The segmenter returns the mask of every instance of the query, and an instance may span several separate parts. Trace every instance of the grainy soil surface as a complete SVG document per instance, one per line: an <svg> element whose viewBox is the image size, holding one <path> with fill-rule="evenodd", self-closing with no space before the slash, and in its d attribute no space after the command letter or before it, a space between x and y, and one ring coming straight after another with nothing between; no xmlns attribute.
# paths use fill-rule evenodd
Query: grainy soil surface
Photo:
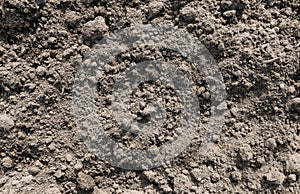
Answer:
<svg viewBox="0 0 300 194"><path fill-rule="evenodd" d="M300 193L300 24L300 2L296 0L155 0L151 1L129 0L2 0L0 4L0 194L72 194L89 193L93 194L120 193L128 194L147 193L286 193L296 194ZM78 132L72 112L72 92L75 75L85 56L93 47L100 40L108 33L139 24L158 24L168 23L188 32L205 45L216 61L224 80L227 94L227 109L223 129L206 154L199 153L204 132L200 130L198 135L186 149L171 161L158 168L137 171L118 168L100 159L88 149ZM129 147L136 144L141 147L154 145L159 146L172 137L175 128L179 102L171 88L167 88L158 83L144 83L139 86L132 95L132 113L142 122L147 122L147 111L142 112L144 96L152 92L155 100L164 97L169 107L167 114L170 122L161 132L145 141L135 138L129 133L123 133L116 128L116 124L110 116L106 116L106 131L111 137ZM99 113L107 111L115 74L121 71L122 67L148 59L162 58L181 67L189 66L183 57L167 50L151 48L139 48L121 54L111 63L113 75L106 74L98 85ZM202 77L196 75L192 79L198 83L201 111L201 118L205 123L205 118L209 116L209 94Z"/></svg>

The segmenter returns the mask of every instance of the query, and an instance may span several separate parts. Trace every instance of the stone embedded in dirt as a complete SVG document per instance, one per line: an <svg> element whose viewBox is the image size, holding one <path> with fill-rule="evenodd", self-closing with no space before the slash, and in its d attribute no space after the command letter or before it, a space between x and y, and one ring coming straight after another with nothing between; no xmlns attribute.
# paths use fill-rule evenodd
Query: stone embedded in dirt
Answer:
<svg viewBox="0 0 300 194"><path fill-rule="evenodd" d="M143 192L135 190L125 190L127 191L123 191L122 194L142 194Z"/></svg>
<svg viewBox="0 0 300 194"><path fill-rule="evenodd" d="M294 94L296 92L296 88L294 86L290 86L287 88L287 92L291 94Z"/></svg>
<svg viewBox="0 0 300 194"><path fill-rule="evenodd" d="M181 16L183 20L190 22L195 20L197 16L197 10L196 10L193 8L188 6L183 8L180 11L180 16Z"/></svg>
<svg viewBox="0 0 300 194"><path fill-rule="evenodd" d="M46 74L47 72L46 68L41 66L39 66L38 68L37 66L36 73L37 75L42 76Z"/></svg>
<svg viewBox="0 0 300 194"><path fill-rule="evenodd" d="M300 176L300 155L299 153L295 153L295 154L290 155L287 160L286 163L286 171L290 173L293 173L299 176Z"/></svg>
<svg viewBox="0 0 300 194"><path fill-rule="evenodd" d="M300 98L296 98L289 100L287 104L287 106L288 110L293 111L300 113Z"/></svg>
<svg viewBox="0 0 300 194"><path fill-rule="evenodd" d="M193 169L191 172L191 175L198 181L200 182L203 177L203 171L199 170L201 169L195 168L197 169Z"/></svg>
<svg viewBox="0 0 300 194"><path fill-rule="evenodd" d="M65 22L67 25L67 26L72 28L76 27L76 24L77 26L80 19L80 16L74 11L68 11L65 15Z"/></svg>
<svg viewBox="0 0 300 194"><path fill-rule="evenodd" d="M294 174L290 174L289 176L288 174L287 181L292 183L297 181L297 176Z"/></svg>
<svg viewBox="0 0 300 194"><path fill-rule="evenodd" d="M163 11L164 7L164 3L159 1L156 2L155 0L154 2L150 2L149 4L149 8L148 12L149 16L149 19L156 17L159 13Z"/></svg>
<svg viewBox="0 0 300 194"><path fill-rule="evenodd" d="M38 160L34 163L36 167L42 168L43 166L43 164Z"/></svg>
<svg viewBox="0 0 300 194"><path fill-rule="evenodd" d="M230 1L224 0L220 2L223 9L229 9L232 4L232 1Z"/></svg>
<svg viewBox="0 0 300 194"><path fill-rule="evenodd" d="M143 174L146 179L151 182L155 181L157 174L153 171L144 171Z"/></svg>
<svg viewBox="0 0 300 194"><path fill-rule="evenodd" d="M85 40L92 41L101 39L105 33L109 30L109 27L106 25L105 20L103 17L99 16L92 21L87 22L82 28L82 31L83 37Z"/></svg>
<svg viewBox="0 0 300 194"><path fill-rule="evenodd" d="M65 174L63 173L60 169L56 171L54 175L55 177L59 179L60 178Z"/></svg>
<svg viewBox="0 0 300 194"><path fill-rule="evenodd" d="M219 182L220 178L220 175L217 173L215 173L211 175L210 178L210 179L212 183L216 183Z"/></svg>
<svg viewBox="0 0 300 194"><path fill-rule="evenodd" d="M14 164L13 160L8 156L7 156L5 157L1 160L1 162L2 166L8 169L12 168Z"/></svg>
<svg viewBox="0 0 300 194"><path fill-rule="evenodd" d="M276 168L271 168L269 172L265 175L266 181L267 181L273 184L280 185L284 182L285 178L285 175L282 173Z"/></svg>
<svg viewBox="0 0 300 194"><path fill-rule="evenodd" d="M1 177L0 180L0 187L2 187L8 180L8 178L4 176L5 177Z"/></svg>
<svg viewBox="0 0 300 194"><path fill-rule="evenodd" d="M21 185L19 180L12 180L11 183L12 186L15 186L20 187Z"/></svg>
<svg viewBox="0 0 300 194"><path fill-rule="evenodd" d="M174 177L174 189L175 193L181 193L188 192L192 186L192 184L188 176L187 176L183 174L178 174L178 175Z"/></svg>
<svg viewBox="0 0 300 194"><path fill-rule="evenodd" d="M82 162L79 161L75 164L74 169L79 171L80 170L84 167L83 166Z"/></svg>
<svg viewBox="0 0 300 194"><path fill-rule="evenodd" d="M236 10L227 10L229 11L225 11L223 14L224 17L229 18L234 17L236 14Z"/></svg>
<svg viewBox="0 0 300 194"><path fill-rule="evenodd" d="M57 38L55 37L49 37L48 39L48 43L49 45L53 45L57 44Z"/></svg>
<svg viewBox="0 0 300 194"><path fill-rule="evenodd" d="M251 148L249 144L245 144L241 146L239 151L239 155L243 161L247 162L251 160L253 157L253 153Z"/></svg>
<svg viewBox="0 0 300 194"><path fill-rule="evenodd" d="M8 131L14 127L15 123L11 117L6 114L0 114L0 132L1 130L4 131Z"/></svg>
<svg viewBox="0 0 300 194"><path fill-rule="evenodd" d="M245 48L242 52L242 57L246 59L250 59L253 54L253 52L251 48Z"/></svg>
<svg viewBox="0 0 300 194"><path fill-rule="evenodd" d="M95 188L92 194L109 194L109 191L103 190L104 189Z"/></svg>
<svg viewBox="0 0 300 194"><path fill-rule="evenodd" d="M45 194L61 194L60 190L58 189L60 188L54 187L53 188L49 188L45 190Z"/></svg>
<svg viewBox="0 0 300 194"><path fill-rule="evenodd" d="M242 180L242 174L240 172L236 171L235 171L231 173L230 174L230 180L233 182L238 182Z"/></svg>
<svg viewBox="0 0 300 194"><path fill-rule="evenodd" d="M22 185L26 184L30 184L32 182L33 178L33 176L31 175L27 175L29 176L22 177L22 180L21 178L20 183L24 184Z"/></svg>
<svg viewBox="0 0 300 194"><path fill-rule="evenodd" d="M33 166L28 169L28 173L34 176L38 174L40 171L41 170L37 167Z"/></svg>
<svg viewBox="0 0 300 194"><path fill-rule="evenodd" d="M172 193L173 189L167 184L164 184L160 186L161 190L165 193Z"/></svg>
<svg viewBox="0 0 300 194"><path fill-rule="evenodd" d="M67 162L69 162L69 163L73 161L73 157L72 154L68 153L65 155L65 157Z"/></svg>
<svg viewBox="0 0 300 194"><path fill-rule="evenodd" d="M93 189L95 186L95 182L93 178L91 176L84 173L83 172L79 172L78 175L77 181L79 185L80 189L85 190L83 191L88 191L93 190Z"/></svg>
<svg viewBox="0 0 300 194"><path fill-rule="evenodd" d="M265 145L265 146L271 150L275 149L277 146L276 140L274 138L270 138L266 140Z"/></svg>

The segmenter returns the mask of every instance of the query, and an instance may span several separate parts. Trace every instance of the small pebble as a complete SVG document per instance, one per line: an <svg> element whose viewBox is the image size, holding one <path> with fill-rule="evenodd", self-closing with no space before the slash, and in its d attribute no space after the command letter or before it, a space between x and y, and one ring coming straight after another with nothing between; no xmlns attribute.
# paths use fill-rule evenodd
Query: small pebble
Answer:
<svg viewBox="0 0 300 194"><path fill-rule="evenodd" d="M81 162L77 162L74 167L75 170L81 170L83 166Z"/></svg>
<svg viewBox="0 0 300 194"><path fill-rule="evenodd" d="M72 154L67 153L65 156L67 162L72 162L73 158Z"/></svg>
<svg viewBox="0 0 300 194"><path fill-rule="evenodd" d="M289 176L288 174L287 181L292 183L297 181L297 176L294 174L290 174Z"/></svg>
<svg viewBox="0 0 300 194"><path fill-rule="evenodd" d="M151 171L144 171L143 174L146 179L151 182L155 181L155 179L157 175L155 172Z"/></svg>
<svg viewBox="0 0 300 194"><path fill-rule="evenodd" d="M277 146L276 140L274 138L270 138L266 140L265 145L265 146L271 150L275 149Z"/></svg>
<svg viewBox="0 0 300 194"><path fill-rule="evenodd" d="M49 188L45 190L45 194L61 194L60 190L58 189L60 188L52 187L54 188Z"/></svg>
<svg viewBox="0 0 300 194"><path fill-rule="evenodd" d="M289 100L287 104L287 106L288 110L293 111L300 113L300 98L294 98L290 100Z"/></svg>
<svg viewBox="0 0 300 194"><path fill-rule="evenodd" d="M287 92L291 94L293 94L297 91L296 90L294 86L291 86L287 88Z"/></svg>
<svg viewBox="0 0 300 194"><path fill-rule="evenodd" d="M91 176L84 173L83 172L79 172L78 175L77 181L80 188L81 189L85 191L89 191L92 190L95 186L95 182L94 180Z"/></svg>
<svg viewBox="0 0 300 194"><path fill-rule="evenodd" d="M230 18L235 16L236 14L236 10L227 10L229 11L225 11L223 14L224 17Z"/></svg>
<svg viewBox="0 0 300 194"><path fill-rule="evenodd" d="M8 131L13 128L15 124L12 118L6 114L0 114L0 132L1 130L4 131Z"/></svg>
<svg viewBox="0 0 300 194"><path fill-rule="evenodd" d="M281 185L285 179L285 175L282 173L276 168L271 168L269 172L265 175L266 180L269 182L271 182L277 185Z"/></svg>
<svg viewBox="0 0 300 194"><path fill-rule="evenodd" d="M300 176L300 154L298 153L294 153L296 154L291 154L288 158L286 162L286 171L290 173L296 174L296 175Z"/></svg>
<svg viewBox="0 0 300 194"><path fill-rule="evenodd" d="M103 17L99 16L92 21L90 21L85 24L84 25L82 29L83 38L86 40L92 41L97 40L102 38L105 32L106 33L109 29L110 28L106 25L105 20Z"/></svg>
<svg viewBox="0 0 300 194"><path fill-rule="evenodd" d="M248 48L245 48L242 52L242 56L246 59L250 59L253 54L253 53L252 49Z"/></svg>
<svg viewBox="0 0 300 194"><path fill-rule="evenodd" d="M32 182L33 176L31 175L27 175L29 176L21 177L23 178L19 181L23 184L30 184Z"/></svg>
<svg viewBox="0 0 300 194"><path fill-rule="evenodd" d="M9 157L7 156L5 157L1 160L1 162L2 166L8 169L12 168L14 164L13 160Z"/></svg>
<svg viewBox="0 0 300 194"><path fill-rule="evenodd" d="M200 169L196 168L191 171L191 175L198 181L200 182L203 177L203 173Z"/></svg>
<svg viewBox="0 0 300 194"><path fill-rule="evenodd" d="M251 149L250 145L246 144L244 144L240 149L239 154L242 160L245 161L250 161L253 157L252 149Z"/></svg>
<svg viewBox="0 0 300 194"><path fill-rule="evenodd" d="M36 73L37 75L41 76L45 75L47 71L45 67L39 66L38 68L37 66Z"/></svg>
<svg viewBox="0 0 300 194"><path fill-rule="evenodd" d="M59 179L60 178L65 174L60 170L57 170L54 175L55 177Z"/></svg>
<svg viewBox="0 0 300 194"><path fill-rule="evenodd" d="M149 18L151 19L155 17L161 12L163 11L164 7L164 3L159 1L153 1L155 2L151 2L149 5L149 12L148 10Z"/></svg>
<svg viewBox="0 0 300 194"><path fill-rule="evenodd" d="M174 189L175 193L184 193L185 191L189 191L189 190L192 186L192 184L188 176L187 176L183 174L178 174L178 175L174 177Z"/></svg>
<svg viewBox="0 0 300 194"><path fill-rule="evenodd" d="M80 19L80 18L76 12L74 11L70 11L66 13L65 16L65 22L68 26L69 27L76 27L77 24L78 26L78 23Z"/></svg>
<svg viewBox="0 0 300 194"><path fill-rule="evenodd" d="M33 166L34 167L31 167L28 169L28 173L34 176L38 174L40 171L41 170L37 167Z"/></svg>
<svg viewBox="0 0 300 194"><path fill-rule="evenodd" d="M188 7L184 7L184 8L180 10L180 16L186 21L191 22L189 21L193 21L195 20L197 16L197 12L194 8Z"/></svg>
<svg viewBox="0 0 300 194"><path fill-rule="evenodd" d="M49 37L48 42L50 45L53 45L57 43L57 39L54 37Z"/></svg>
<svg viewBox="0 0 300 194"><path fill-rule="evenodd" d="M234 182L238 182L242 180L242 176L240 172L236 171L232 172L230 175L230 179Z"/></svg>
<svg viewBox="0 0 300 194"><path fill-rule="evenodd" d="M0 180L0 189L8 180L8 178L4 176L5 177L1 177Z"/></svg>

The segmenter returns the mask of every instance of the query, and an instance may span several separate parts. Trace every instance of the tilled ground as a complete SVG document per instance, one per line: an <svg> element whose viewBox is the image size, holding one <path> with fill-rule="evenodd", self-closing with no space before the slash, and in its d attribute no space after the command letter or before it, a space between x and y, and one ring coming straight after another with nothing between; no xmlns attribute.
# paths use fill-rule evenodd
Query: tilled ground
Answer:
<svg viewBox="0 0 300 194"><path fill-rule="evenodd" d="M49 194L70 193L241 193L300 193L300 117L300 28L299 14L300 3L296 0L231 0L227 1L205 0L200 2L191 0L125 1L90 0L3 0L0 4L0 178L0 193L45 193ZM201 131L188 148L176 158L161 167L143 171L123 170L101 160L92 154L78 135L72 112L72 89L76 72L84 57L105 34L138 24L155 24L165 22L172 24L198 38L207 48L216 60L224 79L227 93L227 110L224 125L218 139L205 156L198 152L202 142ZM160 145L173 134L176 118L172 112L178 113L176 106L177 100L171 88L165 88L158 83L144 83L132 95L133 102L132 113L142 120L141 106L145 106L143 95L153 86L156 100L161 95L165 98L169 111L170 126L165 126L166 130L144 143ZM112 70L114 75L124 66L147 59L163 58L181 67L189 66L182 57L171 52L152 48L141 48L121 54L112 64L118 68ZM209 93L201 76L191 77L197 81L201 100L202 120L209 116ZM107 117L107 134L130 147L134 138L128 134L122 134L109 117ZM99 87L99 100L105 102L111 93L111 77L106 74ZM100 104L100 113L107 110L107 104Z"/></svg>

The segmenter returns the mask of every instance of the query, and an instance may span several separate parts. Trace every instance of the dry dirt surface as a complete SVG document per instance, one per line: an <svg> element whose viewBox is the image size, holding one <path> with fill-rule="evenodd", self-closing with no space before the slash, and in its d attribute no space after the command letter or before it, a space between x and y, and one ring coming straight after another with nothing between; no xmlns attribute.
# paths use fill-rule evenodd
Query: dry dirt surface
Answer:
<svg viewBox="0 0 300 194"><path fill-rule="evenodd" d="M79 194L84 193L89 194L122 193L126 194L151 193L265 193L300 194L300 188L300 19L300 2L296 0L155 0L151 1L129 0L1 0L0 7L0 194ZM205 154L201 153L205 128L201 129L186 149L173 159L156 168L143 170L130 170L117 167L100 158L88 148L75 121L72 109L73 87L77 70L82 65L84 58L102 38L109 34L131 26L168 23L196 37L209 51L214 58L223 78L227 93L226 104L227 108L221 132L215 135ZM143 138L131 133L122 131L109 112L112 89L117 75L132 64L147 60L162 59L184 70L196 83L195 87L199 98L201 114L198 119L205 123L210 115L210 91L204 79L183 56L163 48L144 47L131 49L116 56L108 66L101 80L97 81L97 104L100 116L105 125L105 131L112 139L128 147L143 148L151 146L160 146L174 137L180 111L179 101L171 87L155 82L145 82L140 84L131 95L131 113L140 122L147 122L150 114L145 108L150 100L163 100L166 105L168 122L161 130L149 137Z"/></svg>

